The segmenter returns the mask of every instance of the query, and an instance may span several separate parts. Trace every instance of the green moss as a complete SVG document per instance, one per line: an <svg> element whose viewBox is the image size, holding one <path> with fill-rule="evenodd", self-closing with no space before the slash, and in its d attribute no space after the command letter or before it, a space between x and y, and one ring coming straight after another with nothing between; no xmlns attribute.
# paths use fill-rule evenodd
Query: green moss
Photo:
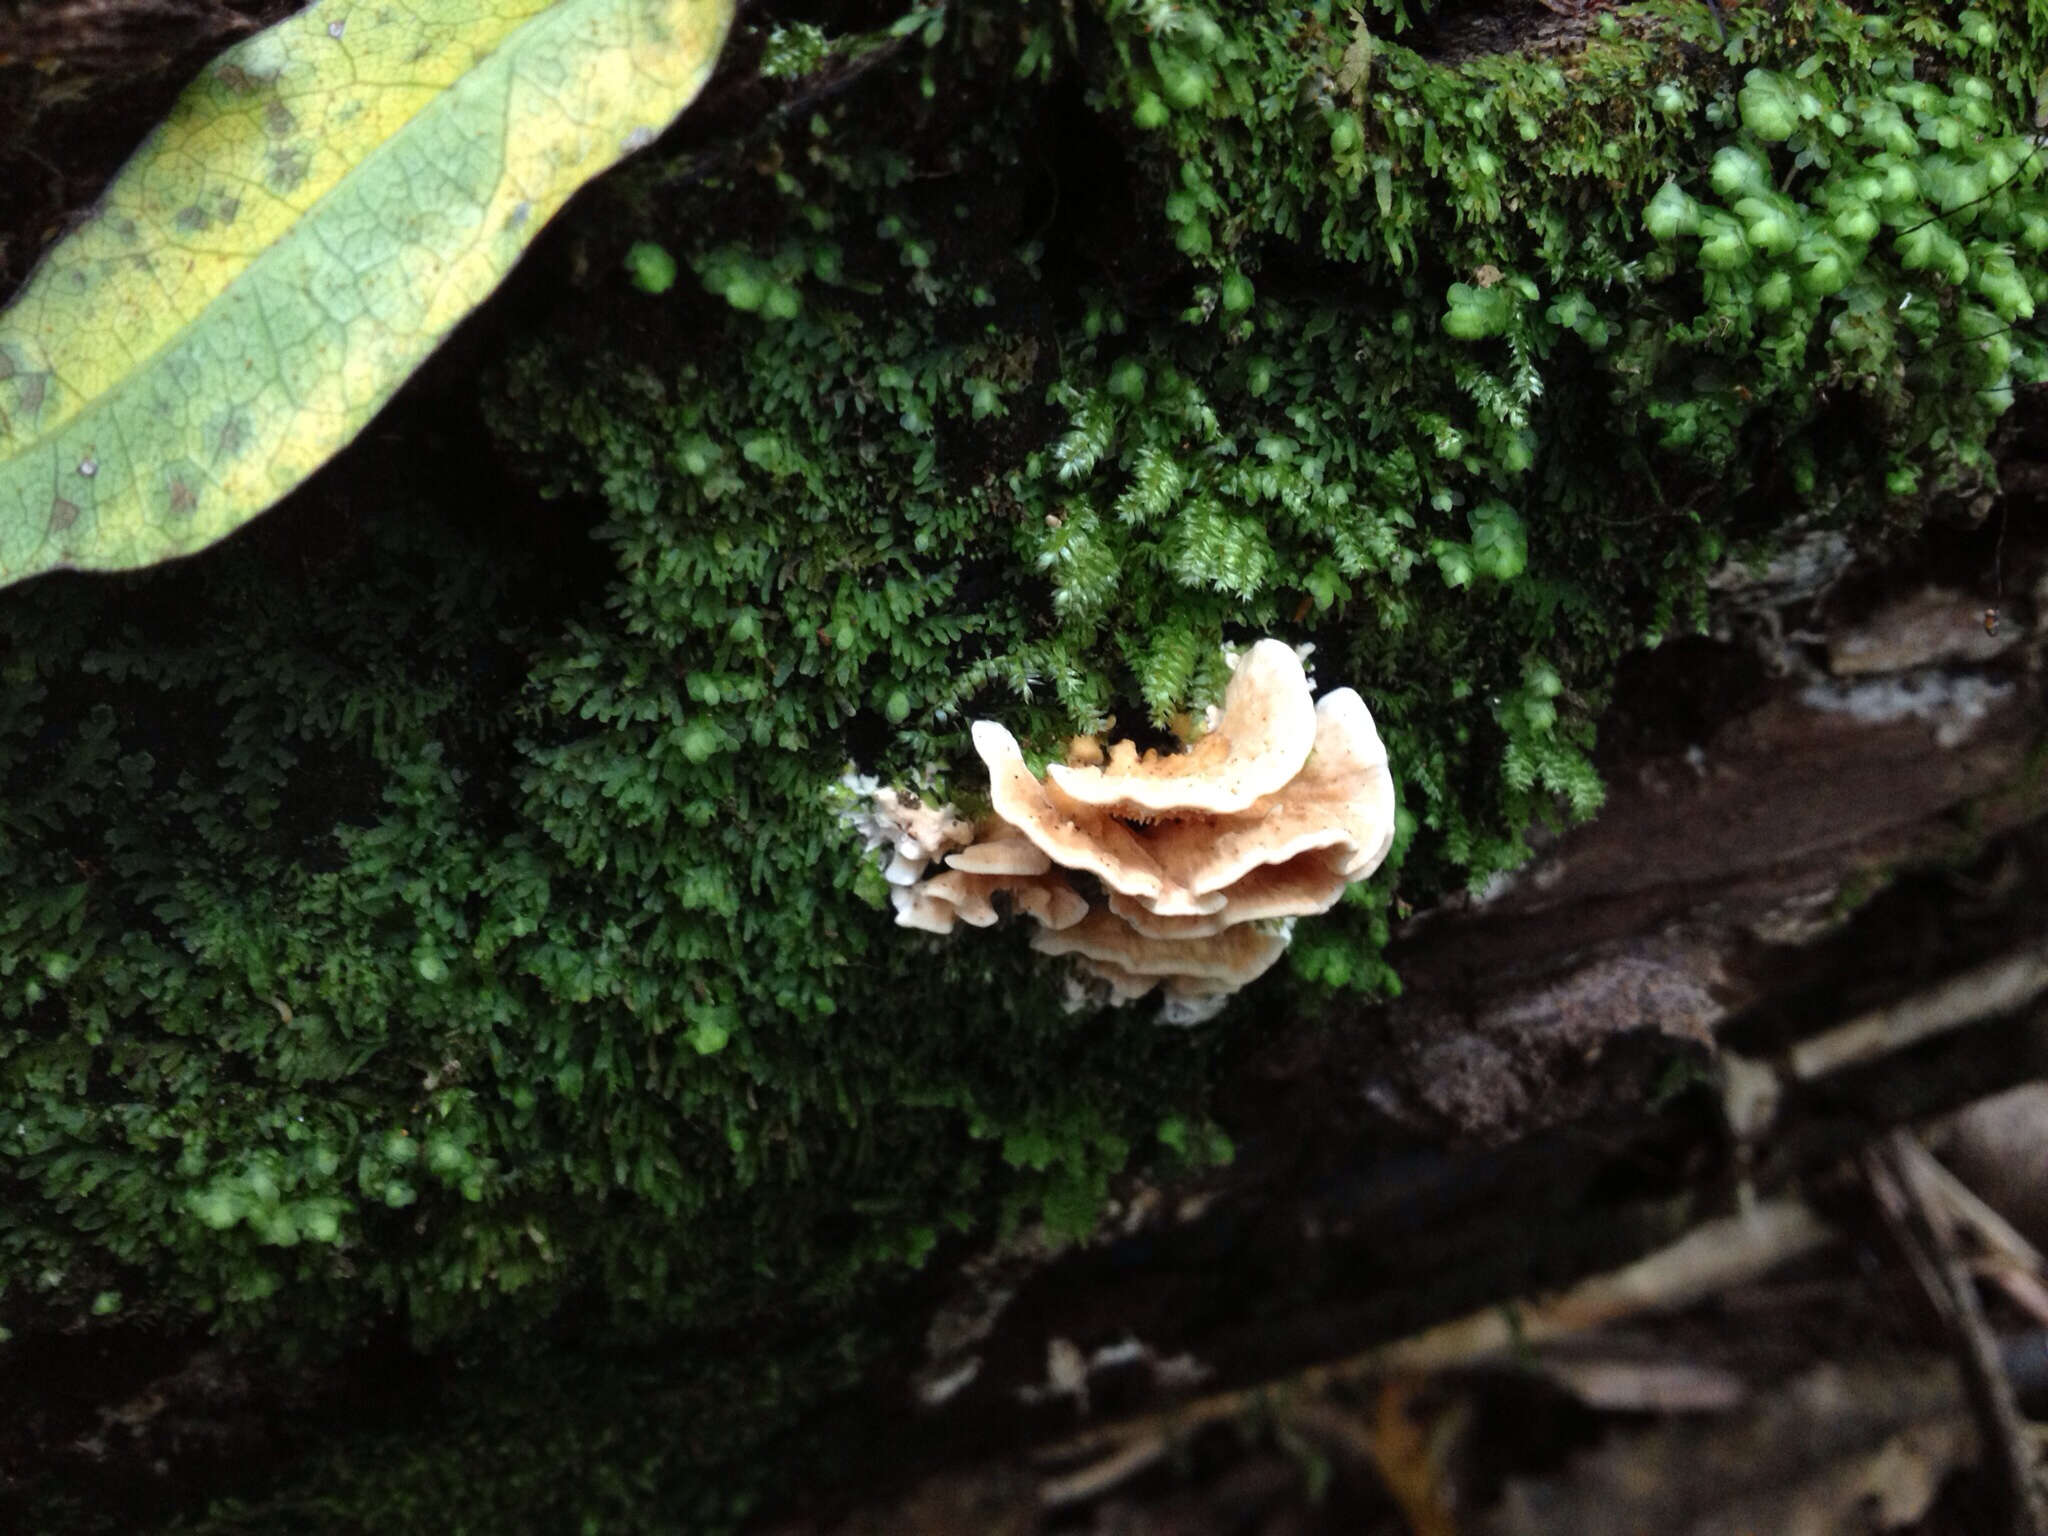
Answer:
<svg viewBox="0 0 2048 1536"><path fill-rule="evenodd" d="M448 1506L635 1525L722 1519L744 1495L710 1471L764 1441L887 1339L850 1321L936 1249L1036 1211L1078 1227L1130 1154L1228 1155L1202 1104L1229 1026L1171 1033L1136 1012L1073 1017L1015 932L938 941L893 928L831 793L849 763L889 781L972 794L968 720L998 717L1043 754L1076 729L1160 727L1220 693L1222 644L1271 633L1313 644L1320 681L1359 687L1389 738L1404 809L1397 865L1297 938L1280 1002L1312 1024L1338 989L1385 990L1389 914L1517 862L1532 824L1589 814L1602 794L1588 755L1617 658L1697 622L1719 553L1806 513L1879 537L1984 470L1986 434L2012 387L2041 371L2040 164L2021 146L2048 23L2017 2L1968 13L1795 3L1721 53L1701 7L1648 7L1571 54L1428 58L1429 18L1379 34L1326 6L1224 14L1188 4L915 12L890 38L779 33L778 73L871 66L863 84L788 113L725 161L632 172L581 234L591 286L496 367L488 409L503 452L546 488L601 508L610 584L561 618L546 555L473 538L404 501L365 522L352 554L305 575L244 544L140 581L43 584L0 605L0 1117L13 1185L0 1222L0 1318L64 1316L118 1291L126 1322L209 1317L235 1339L319 1351L392 1314L459 1362L435 1426L403 1426L373 1461L346 1444L223 1523L422 1524ZM634 288L625 253L645 240L693 274L658 298ZM742 1387L715 1343L776 1326ZM570 1465L589 1477L547 1493L531 1470ZM718 1431L663 1437L678 1413Z"/></svg>
<svg viewBox="0 0 2048 1536"><path fill-rule="evenodd" d="M1894 520L1984 471L1986 436L2015 383L2044 366L2024 252L2048 213L2019 87L2040 37L2015 9L1991 50L1977 11L1952 26L1919 9L1869 19L1835 5L1797 6L1717 59L1700 53L1712 21L1700 7L1650 8L1576 55L1434 61L1313 6L1228 19L1188 6L1114 5L1077 56L1050 15L1028 35L1014 73L1065 73L1069 94L1005 90L1003 39L969 20L918 68L949 73L947 91L886 135L852 102L788 122L767 152L646 215L692 241L704 286L741 312L677 306L673 363L616 331L608 349L536 343L512 371L502 430L566 488L606 498L643 627L667 647L719 643L706 585L803 596L790 628L828 637L849 680L838 720L882 708L891 727L870 766L889 776L961 761L963 715L1003 711L1046 743L1114 716L1157 725L1216 696L1222 642L1266 632L1316 641L1322 674L1363 688L1386 729L1419 841L1404 877L1421 894L1517 863L1531 820L1600 803L1586 751L1616 656L1699 619L1703 571L1729 543L1800 513ZM1338 944L1304 944L1298 969L1387 985L1371 957L1386 890L1363 893ZM786 530L801 528L815 574L790 579ZM1929 277L1928 237L1976 253ZM1842 235L1843 209L1869 207L1883 238ZM1866 182L1906 164L1915 190L1889 199ZM1002 566L1040 577L987 592L972 573ZM1094 135L1089 158L1058 157L1070 134ZM753 699L727 706L764 731Z"/></svg>

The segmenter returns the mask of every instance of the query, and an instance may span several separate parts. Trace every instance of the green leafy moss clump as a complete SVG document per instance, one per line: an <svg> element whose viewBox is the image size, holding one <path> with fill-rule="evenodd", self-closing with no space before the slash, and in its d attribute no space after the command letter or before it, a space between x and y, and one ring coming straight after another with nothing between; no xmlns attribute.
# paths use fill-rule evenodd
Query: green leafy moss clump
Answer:
<svg viewBox="0 0 2048 1536"><path fill-rule="evenodd" d="M2043 163L2024 136L2042 30L2019 8L1863 16L1841 5L1799 5L1716 56L1704 9L1649 7L1562 56L1425 57L1349 13L1290 6L1233 17L1189 5L1113 4L1081 30L1048 6L1020 38L982 13L923 23L925 92L793 113L725 171L634 203L721 303L617 304L598 345L537 340L514 361L499 424L554 488L602 497L628 580L616 602L629 628L691 667L700 741L773 740L778 670L732 628L769 603L837 685L831 724L886 779L963 763L963 719L998 712L1047 750L1070 731L1162 726L1217 696L1222 644L1264 633L1315 642L1321 676L1365 692L1390 743L1414 840L1403 887L1423 896L1518 863L1532 821L1593 811L1602 793L1586 752L1617 656L1699 620L1705 571L1729 544L1804 517L1912 522L1927 495L1970 486L2012 389L2048 366L2033 308L2048 225ZM1326 982L1392 986L1377 960L1392 883L1383 879L1298 945L1297 971Z"/></svg>
<svg viewBox="0 0 2048 1536"><path fill-rule="evenodd" d="M67 1321L116 1289L130 1324L213 1318L232 1338L315 1355L390 1314L461 1361L456 1401L531 1434L595 1435L527 1401L534 1380L602 1378L700 1401L685 1338L786 1338L789 1364L747 1357L764 1418L730 1412L693 1444L711 1457L848 1373L846 1302L919 1266L940 1239L1030 1213L1085 1230L1107 1180L1170 1109L1199 1114L1206 1047L1152 1028L1117 1031L1065 1014L1021 944L901 945L826 795L844 749L823 732L801 743L802 687L787 684L768 751L707 751L687 680L671 660L648 672L620 637L534 615L539 573L403 504L365 526L352 554L302 574L244 544L180 571L102 585L52 584L5 608L4 992L0 1060L10 1197L0 1221L0 1273L11 1318ZM592 737L585 719L632 690L631 747ZM670 1370L589 1362L657 1338L682 1353ZM503 1361L488 1344L542 1329ZM545 1342L572 1319L575 1343Z"/></svg>
<svg viewBox="0 0 2048 1536"><path fill-rule="evenodd" d="M64 1316L118 1290L127 1320L210 1318L233 1338L321 1350L394 1313L455 1360L445 1414L367 1472L345 1445L253 1511L403 1523L446 1504L612 1528L733 1516L747 1488L715 1474L888 1341L857 1307L916 1271L941 1241L1037 1213L1078 1231L1131 1156L1221 1144L1201 1110L1228 1023L1189 1036L1139 1013L1064 1014L1053 974L1006 930L942 941L892 928L876 872L839 817L843 773L971 797L968 720L998 717L1043 755L1076 730L1162 731L1221 693L1223 644L1270 634L1312 644L1322 686L1357 686L1388 737L1405 810L1396 866L1297 938L1281 1001L1305 1023L1396 982L1381 957L1392 911L1512 866L1532 825L1598 807L1589 748L1618 657L1702 618L1705 573L1727 547L1817 517L1878 537L1983 474L1987 434L2014 387L2040 377L2048 200L2027 128L2048 30L2038 6L1790 3L1722 49L1702 8L1652 5L1560 53L1463 55L1444 16L1108 2L921 11L867 36L753 25L794 106L729 154L631 172L572 237L583 287L502 354L487 407L503 455L542 485L601 509L606 581L554 593L552 559L401 499L341 560L303 574L247 545L120 586L43 585L0 604L0 1129L10 1150L0 1236L0 1319ZM476 1482L452 1470L483 1443L501 1448ZM761 1363L737 1374L716 1341L737 1336ZM672 254L680 280L648 282L645 250ZM664 1414L719 1423L663 1441Z"/></svg>

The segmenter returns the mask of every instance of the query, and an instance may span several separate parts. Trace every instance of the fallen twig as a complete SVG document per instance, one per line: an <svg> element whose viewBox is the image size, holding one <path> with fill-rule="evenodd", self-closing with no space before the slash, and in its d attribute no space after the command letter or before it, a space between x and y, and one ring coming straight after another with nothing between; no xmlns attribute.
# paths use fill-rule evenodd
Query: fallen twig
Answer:
<svg viewBox="0 0 2048 1536"><path fill-rule="evenodd" d="M1461 1365L1581 1333L1606 1323L1651 1311L1672 1311L1756 1278L1831 1241L1835 1234L1802 1200L1784 1199L1766 1203L1745 1214L1706 1223L1672 1244L1618 1270L1592 1277L1548 1299L1487 1309L1394 1342L1266 1384L1197 1398L1168 1410L1089 1429L1042 1450L1041 1462L1074 1461L1147 1447L1157 1456L1176 1438L1268 1403L1296 1396L1319 1396L1338 1384L1391 1373L1423 1373ZM1071 1480L1047 1483L1040 1497Z"/></svg>
<svg viewBox="0 0 2048 1536"><path fill-rule="evenodd" d="M1134 1440L1111 1454L1068 1474L1047 1480L1039 1487L1039 1502L1045 1508L1056 1508L1085 1502L1101 1495L1159 1460L1168 1448L1164 1437L1150 1440Z"/></svg>
<svg viewBox="0 0 2048 1536"><path fill-rule="evenodd" d="M1539 1374L1589 1407L1605 1411L1675 1413L1723 1412L1739 1406L1749 1395L1743 1378L1735 1372L1689 1360L1672 1358L1632 1359L1626 1355L1581 1357L1556 1351L1538 1363Z"/></svg>
<svg viewBox="0 0 2048 1536"><path fill-rule="evenodd" d="M1781 1061L1752 1059L1724 1050L1718 1064L1724 1118L1739 1144L1759 1143L1775 1122L1788 1085L1810 1081L1887 1056L1932 1037L2019 1009L2048 991L2048 940L2015 950L1917 994L1859 1016L1794 1045Z"/></svg>
<svg viewBox="0 0 2048 1536"><path fill-rule="evenodd" d="M2020 949L1889 1006L1870 1012L1794 1045L1787 1058L1793 1077L1804 1082L1892 1053L1940 1033L2018 1009L2048 990L2048 940Z"/></svg>
<svg viewBox="0 0 2048 1536"><path fill-rule="evenodd" d="M2048 1262L2037 1248L1971 1188L1915 1141L1916 1165L1927 1182L1938 1193L1953 1222L1971 1232L1992 1254L2039 1275L2048 1271Z"/></svg>
<svg viewBox="0 0 2048 1536"><path fill-rule="evenodd" d="M2035 1452L1973 1282L1958 1250L1949 1205L1937 1177L1929 1172L1934 1161L1908 1131L1896 1130L1866 1152L1862 1164L1878 1210L1949 1333L1968 1398L1985 1444L1986 1457L1997 1467L2007 1529L2014 1536L2048 1536L2048 1506L2034 1477Z"/></svg>
<svg viewBox="0 0 2048 1536"><path fill-rule="evenodd" d="M1994 1257L1975 1266L1979 1272L2002 1289L2010 1301L2038 1323L2048 1326L2048 1286L2034 1273L2016 1267L2007 1261Z"/></svg>
<svg viewBox="0 0 2048 1536"><path fill-rule="evenodd" d="M2038 1322L2048 1326L2048 1262L2023 1235L1942 1163L1922 1152L1922 1168L1926 1179L1940 1195L1953 1222L1971 1232L1987 1254L1971 1266L1975 1272L1999 1286L2013 1303Z"/></svg>

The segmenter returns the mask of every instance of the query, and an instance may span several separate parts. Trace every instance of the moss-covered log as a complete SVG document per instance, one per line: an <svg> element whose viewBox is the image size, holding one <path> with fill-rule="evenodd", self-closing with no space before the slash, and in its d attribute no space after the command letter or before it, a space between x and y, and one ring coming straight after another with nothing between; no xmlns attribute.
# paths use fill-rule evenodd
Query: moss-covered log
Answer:
<svg viewBox="0 0 2048 1536"><path fill-rule="evenodd" d="M1789 2L1730 16L1676 0L1539 27L1429 4L962 3L902 13L862 6L823 32L801 6L755 6L698 113L569 211L523 274L351 455L250 533L184 566L119 580L42 579L0 602L0 1320L45 1395L71 1334L166 1361L202 1335L304 1416L260 1470L189 1452L181 1484L113 1510L84 1483L61 1392L9 1436L43 1526L132 1528L177 1507L209 1529L718 1529L830 1448L785 1438L809 1410L918 1337L950 1266L1008 1232L1086 1233L1127 1169L1157 1181L1226 1160L1244 1124L1217 1085L1262 1031L1328 1043L1401 985L1400 921L1500 877L1604 799L1595 746L1625 658L1703 630L1728 557L1838 547L1878 559L1925 529L1997 517L1993 430L2048 365L2048 176L2032 128L2048 33L2040 0ZM971 798L970 719L999 718L1043 757L1078 730L1162 730L1219 695L1225 644L1264 635L1313 644L1316 673L1365 694L1389 743L1403 807L1395 858L1218 1024L1185 1034L1136 1011L1065 1012L1057 972L1008 929L943 941L892 927L880 875L842 818L846 773ZM1958 546L2003 601L2004 553L1982 536ZM401 1357L421 1385L380 1390L362 1363Z"/></svg>

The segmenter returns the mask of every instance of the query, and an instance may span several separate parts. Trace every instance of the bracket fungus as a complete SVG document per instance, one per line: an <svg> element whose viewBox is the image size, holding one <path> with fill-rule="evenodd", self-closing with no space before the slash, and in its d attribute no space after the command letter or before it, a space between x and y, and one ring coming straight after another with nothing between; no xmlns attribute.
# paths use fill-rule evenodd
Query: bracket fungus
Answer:
<svg viewBox="0 0 2048 1536"><path fill-rule="evenodd" d="M1394 838L1395 798L1386 752L1364 701L1348 687L1314 700L1301 657L1287 644L1267 638L1238 657L1221 706L1210 712L1207 732L1178 752L1142 751L1128 740L1103 751L1086 737L1041 778L1031 771L1013 734L993 721L975 721L971 738L990 775L992 814L976 824L887 790L876 791L867 818L889 830L869 833L870 847L892 846L889 877L899 924L939 933L996 922L998 895L1039 922L1033 948L1071 959L1088 995L1117 1004L1163 989L1168 1022L1193 1023L1214 1015L1231 995L1270 968L1287 947L1294 919L1326 911L1385 860ZM922 879L926 863L945 854L946 870Z"/></svg>
<svg viewBox="0 0 2048 1536"><path fill-rule="evenodd" d="M956 919L977 927L992 926L1000 916L991 898L1005 894L1016 911L1032 916L1047 930L1059 931L1080 922L1090 911L1087 901L1060 875L978 874L954 868L911 886L894 886L891 893L899 925L942 934L952 932Z"/></svg>
<svg viewBox="0 0 2048 1536"><path fill-rule="evenodd" d="M841 785L855 797L855 807L846 816L870 852L886 848L889 852L883 876L891 886L906 887L920 880L928 863L950 851L965 848L975 840L974 825L948 806L929 806L916 794L878 786L875 779L848 774Z"/></svg>
<svg viewBox="0 0 2048 1536"><path fill-rule="evenodd" d="M1072 956L1081 975L1107 986L1111 999L1119 1003L1144 995L1163 982L1167 996L1166 1021L1192 1024L1212 1016L1231 995L1268 970L1286 950L1291 932L1285 927L1242 924L1202 937L1162 939L1145 936L1105 907L1092 909L1078 924L1061 931L1044 930L1034 936L1033 947L1043 953Z"/></svg>

